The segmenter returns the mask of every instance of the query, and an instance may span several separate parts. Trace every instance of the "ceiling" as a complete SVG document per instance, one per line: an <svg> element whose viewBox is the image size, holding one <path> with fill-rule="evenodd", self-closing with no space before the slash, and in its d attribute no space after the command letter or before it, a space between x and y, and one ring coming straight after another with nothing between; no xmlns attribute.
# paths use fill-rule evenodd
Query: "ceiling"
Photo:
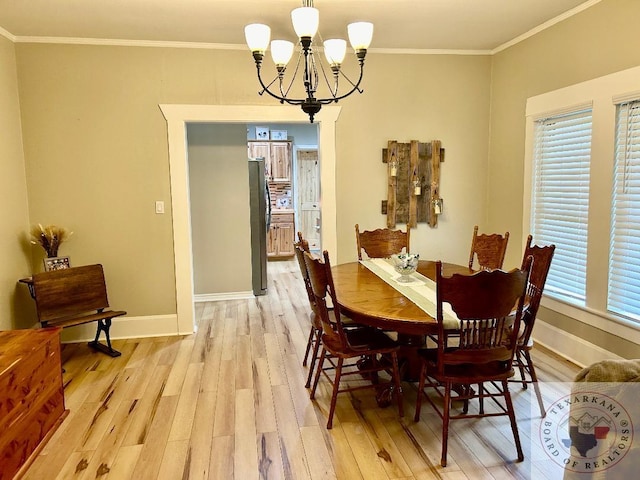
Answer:
<svg viewBox="0 0 640 480"><path fill-rule="evenodd" d="M256 22L266 23L272 27L272 38L294 38L289 12L302 4L300 0L0 0L0 33L15 41L51 40L51 36L63 39L100 39L134 41L190 42L212 44L244 45L243 25ZM320 12L320 33L323 38L339 37L346 38L346 25L352 21L365 20L375 23L374 38L370 49L492 51L555 18L569 16L601 0L315 0L315 6Z"/></svg>

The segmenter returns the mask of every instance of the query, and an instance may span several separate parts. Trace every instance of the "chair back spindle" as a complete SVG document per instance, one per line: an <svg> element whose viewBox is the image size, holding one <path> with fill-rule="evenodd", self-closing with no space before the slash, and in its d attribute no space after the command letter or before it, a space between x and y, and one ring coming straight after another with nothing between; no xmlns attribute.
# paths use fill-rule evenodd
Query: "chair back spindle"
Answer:
<svg viewBox="0 0 640 480"><path fill-rule="evenodd" d="M512 362L517 340L517 332L521 319L530 264L525 265L522 270L515 269L509 272L498 270L478 272L472 275L455 274L450 277L442 277L442 263L436 262L437 308L438 325L440 338L445 338L443 304L448 302L460 320L458 342L453 350L445 349L445 342L438 342L439 356L439 369L443 372L445 364L485 363L494 361L507 362L509 369ZM512 322L514 309L516 312L514 324Z"/></svg>

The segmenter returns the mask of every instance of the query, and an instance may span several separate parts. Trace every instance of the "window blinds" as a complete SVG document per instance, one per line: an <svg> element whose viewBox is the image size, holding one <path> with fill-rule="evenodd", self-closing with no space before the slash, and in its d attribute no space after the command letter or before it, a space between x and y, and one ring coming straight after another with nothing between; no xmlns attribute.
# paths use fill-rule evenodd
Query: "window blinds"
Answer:
<svg viewBox="0 0 640 480"><path fill-rule="evenodd" d="M572 299L581 304L585 304L586 288L587 236L591 147L592 113L591 108L536 121L535 126L534 165L531 223L532 235L536 244L556 244L554 257L545 287L545 293Z"/></svg>
<svg viewBox="0 0 640 480"><path fill-rule="evenodd" d="M608 290L608 310L640 321L640 100L618 104L617 111L615 165L612 204L612 215L610 247Z"/></svg>

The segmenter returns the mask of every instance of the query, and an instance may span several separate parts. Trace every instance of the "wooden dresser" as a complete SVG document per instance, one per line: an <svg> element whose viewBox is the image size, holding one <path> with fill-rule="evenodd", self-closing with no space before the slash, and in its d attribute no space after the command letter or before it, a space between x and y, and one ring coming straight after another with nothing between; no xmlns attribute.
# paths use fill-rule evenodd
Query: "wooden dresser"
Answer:
<svg viewBox="0 0 640 480"><path fill-rule="evenodd" d="M34 330L16 330L0 332L0 480L9 480L20 475L41 449L69 412L65 409L62 376L60 340L60 327L54 327Z"/></svg>

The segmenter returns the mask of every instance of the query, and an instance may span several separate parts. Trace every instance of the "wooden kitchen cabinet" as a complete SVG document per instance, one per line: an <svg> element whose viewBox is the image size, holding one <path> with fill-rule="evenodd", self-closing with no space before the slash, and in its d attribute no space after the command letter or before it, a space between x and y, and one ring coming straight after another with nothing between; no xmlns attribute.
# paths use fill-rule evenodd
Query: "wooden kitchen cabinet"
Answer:
<svg viewBox="0 0 640 480"><path fill-rule="evenodd" d="M291 142L272 142L270 146L271 172L271 181L278 182L291 182L292 149Z"/></svg>
<svg viewBox="0 0 640 480"><path fill-rule="evenodd" d="M267 243L267 256L270 258L281 258L290 257L295 254L294 245L295 239L294 212L282 212L274 211L272 214Z"/></svg>
<svg viewBox="0 0 640 480"><path fill-rule="evenodd" d="M248 141L248 155L252 158L263 157L265 160L265 174L270 182L291 182L292 156L292 144L288 141Z"/></svg>

